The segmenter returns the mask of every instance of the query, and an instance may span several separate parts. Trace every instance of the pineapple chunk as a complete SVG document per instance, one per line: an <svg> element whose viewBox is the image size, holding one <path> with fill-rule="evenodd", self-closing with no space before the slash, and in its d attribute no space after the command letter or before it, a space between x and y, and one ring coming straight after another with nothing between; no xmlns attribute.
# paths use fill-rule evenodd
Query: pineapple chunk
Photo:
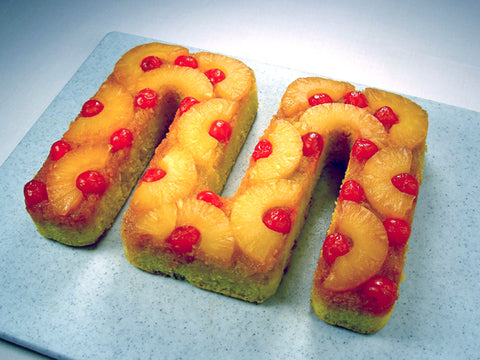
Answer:
<svg viewBox="0 0 480 360"><path fill-rule="evenodd" d="M228 99L233 101L237 101L243 98L251 89L253 85L252 77L254 76L252 70L240 61L226 56L204 52L200 52L194 55L198 61L199 69L203 72L216 68L220 69L226 76L224 80L215 85L215 92L216 96Z"/></svg>
<svg viewBox="0 0 480 360"><path fill-rule="evenodd" d="M46 183L49 201L55 212L59 215L66 215L71 210L78 206L83 199L83 195L76 185L76 178L82 173L88 170L103 170L107 163L109 151L107 146L96 145L92 146L82 146L68 152L52 166L52 170L47 175Z"/></svg>
<svg viewBox="0 0 480 360"><path fill-rule="evenodd" d="M269 127L266 138L272 143L272 151L271 155L265 158L261 158L254 162L248 170L247 177L253 182L284 178L288 178L297 168L300 162L302 155L303 142L299 133L291 123L285 120L276 120Z"/></svg>
<svg viewBox="0 0 480 360"><path fill-rule="evenodd" d="M125 53L115 65L113 73L118 82L125 86L131 93L135 93L133 87L137 80L144 72L141 67L142 60L147 57L151 56L155 56L161 59L165 64L173 64L176 58L181 55L188 55L189 51L185 48L180 46L157 43L151 43L138 46Z"/></svg>
<svg viewBox="0 0 480 360"><path fill-rule="evenodd" d="M133 195L131 201L131 207L153 208L162 203L174 202L178 199L187 196L197 184L197 172L194 160L191 154L187 151L178 147L173 147L162 157L156 155L148 167L153 168L159 168L165 171L166 175L158 181L150 182L141 181Z"/></svg>
<svg viewBox="0 0 480 360"><path fill-rule="evenodd" d="M168 237L175 228L177 216L177 207L175 203L165 203L163 204L159 204L156 208L138 216L135 223L137 231L142 234L147 234L151 236L150 244L154 247L162 247Z"/></svg>
<svg viewBox="0 0 480 360"><path fill-rule="evenodd" d="M203 101L213 97L213 86L205 75L196 69L186 67L171 65L163 65L159 68L146 72L139 77L134 87L134 92L137 93L142 89L149 88L155 91L160 95L166 92L173 92L177 93L182 97L193 97L199 101Z"/></svg>
<svg viewBox="0 0 480 360"><path fill-rule="evenodd" d="M310 132L316 132L323 136L328 136L333 133L338 132L342 132L356 138L366 138L373 142L380 148L385 146L388 134L382 124L372 115L360 108L352 105L336 103L313 107L306 110L299 120L296 126L301 135Z"/></svg>
<svg viewBox="0 0 480 360"><path fill-rule="evenodd" d="M91 141L102 140L108 141L113 132L127 125L133 117L134 112L133 105L133 97L122 86L115 82L107 80L100 88L93 98L101 102L104 106L103 110L97 115L90 117L82 117L80 114L72 124L71 122L69 130L64 135L64 140L70 143L75 143L79 144Z"/></svg>
<svg viewBox="0 0 480 360"><path fill-rule="evenodd" d="M292 116L309 108L310 106L308 100L311 96L320 93L325 93L331 97L334 102L339 101L347 93L354 90L354 86L348 83L333 80L313 77L315 78L299 78L289 85L281 100L280 108L286 116Z"/></svg>
<svg viewBox="0 0 480 360"><path fill-rule="evenodd" d="M406 98L399 95L372 88L368 88L363 92L367 98L371 111L374 112L384 106L389 106L399 118L399 122L393 125L389 131L391 141L398 146L405 146L411 149L416 147L426 140L428 125L428 115L419 105Z"/></svg>
<svg viewBox="0 0 480 360"><path fill-rule="evenodd" d="M229 219L222 210L207 202L191 198L182 199L177 202L178 212L176 227L188 225L193 226L200 232L201 237L198 249L197 257L205 261L213 261L225 264L229 263L232 257L235 243Z"/></svg>
<svg viewBox="0 0 480 360"><path fill-rule="evenodd" d="M216 120L222 120L230 123L238 108L238 104L228 100L216 98L195 105L182 115L177 122L176 132L179 143L191 152L196 162L201 165L207 167L216 163L219 154L218 150L221 146L218 140L209 135L209 130L212 123Z"/></svg>
<svg viewBox="0 0 480 360"><path fill-rule="evenodd" d="M352 201L344 201L339 204L340 209L340 213L335 231L340 233L352 239L353 245L348 253L337 258L333 264L330 271L323 284L325 288L335 291L343 291L350 290L360 285L376 274L382 266L386 258L388 251L388 240L386 231L380 219L369 210L362 206Z"/></svg>
<svg viewBox="0 0 480 360"><path fill-rule="evenodd" d="M365 164L362 181L366 196L371 205L378 211L388 217L393 217L405 219L407 215L413 207L415 196L399 191L393 184L391 180L395 175L402 173L409 173L411 169L412 159L412 152L406 148L388 147L374 154Z"/></svg>
<svg viewBox="0 0 480 360"><path fill-rule="evenodd" d="M284 249L285 241L287 235L269 229L263 222L263 217L267 210L276 207L283 207L291 209L297 209L302 193L301 185L295 181L280 179L256 184L249 188L242 194L237 197L234 202L231 215L231 223L235 238L239 247L245 255L261 265L271 266L275 263L276 259Z"/></svg>

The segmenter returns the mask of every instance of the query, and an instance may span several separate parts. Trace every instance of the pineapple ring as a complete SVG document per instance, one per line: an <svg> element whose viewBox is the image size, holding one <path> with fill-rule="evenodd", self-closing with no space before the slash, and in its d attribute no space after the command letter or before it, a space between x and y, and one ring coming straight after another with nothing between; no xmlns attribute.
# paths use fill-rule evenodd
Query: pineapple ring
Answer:
<svg viewBox="0 0 480 360"><path fill-rule="evenodd" d="M377 89L367 88L364 93L373 112L383 106L389 106L399 118L399 122L391 127L390 132L390 140L394 145L407 147L412 149L422 144L426 140L428 125L428 115L419 105L408 99L399 95L385 92Z"/></svg>
<svg viewBox="0 0 480 360"><path fill-rule="evenodd" d="M153 89L160 94L166 92L173 92L181 95L181 97L193 97L199 101L203 101L213 97L213 86L205 75L196 69L166 64L158 68L146 72L139 76L134 87L135 94L141 90L147 88Z"/></svg>
<svg viewBox="0 0 480 360"><path fill-rule="evenodd" d="M64 140L71 143L81 144L87 142L93 142L101 140L106 143L114 131L124 127L130 122L134 114L133 97L127 92L125 88L114 81L107 80L100 88L93 98L101 102L104 106L103 110L97 115L90 117L84 117L79 115L64 135Z"/></svg>
<svg viewBox="0 0 480 360"><path fill-rule="evenodd" d="M175 203L162 203L155 208L137 217L135 224L137 231L143 234L150 234L153 238L149 241L154 248L158 248L162 247L166 239L175 228L177 212L177 207ZM169 214L169 216L165 216L165 214Z"/></svg>
<svg viewBox="0 0 480 360"><path fill-rule="evenodd" d="M209 130L213 121L218 120L222 120L230 123L238 110L238 104L229 100L218 98L214 98L195 105L183 114L177 121L175 132L178 138L179 144L189 150L197 163L203 166L209 166L209 164L216 162L221 154L221 143L209 135Z"/></svg>
<svg viewBox="0 0 480 360"><path fill-rule="evenodd" d="M391 181L392 177L400 173L408 173L411 171L412 159L412 153L406 148L388 147L374 154L366 163L364 168L362 181L366 196L371 205L387 217L406 219L413 206L415 200L415 196L399 191Z"/></svg>
<svg viewBox="0 0 480 360"><path fill-rule="evenodd" d="M244 254L260 264L265 265L273 264L280 254L285 241L285 236L281 233L268 229L263 222L263 216L268 209L275 207L283 207L293 209L297 209L302 195L301 184L291 180L280 179L259 183L248 188L244 193L237 197L234 203L231 216L231 221L234 234L238 245Z"/></svg>
<svg viewBox="0 0 480 360"><path fill-rule="evenodd" d="M115 77L119 83L126 87L131 93L135 92L134 87L136 80L144 73L140 66L143 59L149 56L156 56L166 63L173 64L177 57L183 55L188 55L189 53L188 49L180 46L158 43L150 43L138 46L125 53L115 65L114 70Z"/></svg>
<svg viewBox="0 0 480 360"><path fill-rule="evenodd" d="M246 68L244 64L238 60L221 55L204 52L200 52L195 55L198 62L199 69L204 72L214 68L219 68L226 75L226 79L215 85L215 96L235 101L240 101L250 90L254 84L254 78L248 68Z"/></svg>
<svg viewBox="0 0 480 360"><path fill-rule="evenodd" d="M177 207L178 209L176 223L176 227L188 225L193 226L199 230L201 234L201 238L198 247L198 254L199 258L207 262L212 261L227 264L229 263L233 255L235 243L230 222L225 213L220 209L207 202L191 198L177 200Z"/></svg>
<svg viewBox="0 0 480 360"><path fill-rule="evenodd" d="M365 138L370 140L375 143L378 147L383 147L387 144L388 135L383 126L373 115L362 109L352 105L336 103L312 107L306 110L300 118L296 125L302 135L312 131L327 137L336 132L342 132L348 134L354 138Z"/></svg>
<svg viewBox="0 0 480 360"><path fill-rule="evenodd" d="M287 178L296 171L301 159L303 144L300 134L293 124L285 120L272 121L266 137L272 144L272 151L271 155L265 158L260 158L249 168L246 176L250 181L255 182L271 180L276 179Z"/></svg>
<svg viewBox="0 0 480 360"><path fill-rule="evenodd" d="M292 116L306 110L310 107L308 100L312 95L323 92L328 88L328 94L332 99L334 101L339 101L347 93L354 90L354 86L348 83L333 80L314 77L310 77L306 78L300 78L291 83L284 94L281 101L280 108L286 116Z"/></svg>
<svg viewBox="0 0 480 360"><path fill-rule="evenodd" d="M340 205L341 212L336 222L337 231L351 238L353 242L353 248L345 255L340 257L334 262L330 272L324 282L324 288L335 291L344 291L352 289L365 282L377 273L383 264L386 258L388 250L388 241L386 231L380 219L368 209L352 201L343 201Z"/></svg>
<svg viewBox="0 0 480 360"><path fill-rule="evenodd" d="M109 154L107 146L101 145L96 145L92 146L87 146L79 147L67 153L59 160L54 165L52 169L47 176L47 191L50 202L55 212L59 215L66 215L82 201L83 195L76 185L76 180L79 174L88 170L102 170L105 168Z"/></svg>
<svg viewBox="0 0 480 360"><path fill-rule="evenodd" d="M132 197L131 202L131 207L148 208L154 208L160 204L173 202L180 198L187 196L195 185L197 180L197 172L195 162L192 156L189 152L178 147L172 147L164 156L157 157L152 160L149 168L159 168L165 171L166 175L162 179L152 182L141 181L138 186Z"/></svg>

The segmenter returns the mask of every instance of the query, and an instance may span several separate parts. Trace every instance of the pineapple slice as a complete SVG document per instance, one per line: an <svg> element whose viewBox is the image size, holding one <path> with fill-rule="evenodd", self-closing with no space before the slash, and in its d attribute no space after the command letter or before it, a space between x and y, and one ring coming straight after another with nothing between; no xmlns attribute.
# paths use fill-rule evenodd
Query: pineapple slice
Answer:
<svg viewBox="0 0 480 360"><path fill-rule="evenodd" d="M154 247L159 248L163 245L175 227L177 216L177 207L175 203L163 203L158 205L155 209L143 213L136 218L135 224L137 231L141 234L147 234L151 236L150 244Z"/></svg>
<svg viewBox="0 0 480 360"><path fill-rule="evenodd" d="M335 291L344 291L353 289L366 281L376 274L382 266L386 258L388 251L388 240L385 228L379 218L366 208L352 201L344 201L339 204L340 209L340 213L335 231L340 233L352 239L353 245L348 253L342 256L338 257L332 265L331 269L323 284L325 288Z"/></svg>
<svg viewBox="0 0 480 360"><path fill-rule="evenodd" d="M115 65L113 73L118 82L124 86L132 93L134 93L134 85L136 81L144 72L141 67L142 60L147 57L151 56L155 56L161 59L163 63L173 64L176 58L181 55L188 55L189 51L185 48L180 46L157 43L151 43L138 46L125 53Z"/></svg>
<svg viewBox="0 0 480 360"><path fill-rule="evenodd" d="M189 225L193 226L200 232L201 236L196 256L200 259L207 261L221 262L223 264L229 263L233 255L235 242L229 220L222 210L207 202L191 198L182 199L177 202L178 212L176 227Z"/></svg>
<svg viewBox="0 0 480 360"><path fill-rule="evenodd" d="M138 79L134 87L134 92L136 93L145 88L149 88L157 92L159 95L165 92L174 92L180 94L181 97L192 97L199 101L203 101L212 98L214 94L212 85L206 76L196 69L186 67L171 65L168 64L144 73Z"/></svg>
<svg viewBox="0 0 480 360"><path fill-rule="evenodd" d="M46 183L49 201L55 212L59 215L66 215L71 210L78 206L84 197L82 193L76 186L76 178L82 173L88 170L97 170L101 171L105 168L109 154L108 147L103 145L87 146L79 147L66 153L61 159L57 160L50 171L47 176Z"/></svg>
<svg viewBox="0 0 480 360"><path fill-rule="evenodd" d="M188 151L178 147L173 147L162 157L155 156L148 168L158 168L165 171L166 175L159 180L152 182L141 181L138 186L132 197L131 202L131 207L153 208L162 203L173 202L180 198L187 196L197 184L197 172L194 160L192 156Z"/></svg>
<svg viewBox="0 0 480 360"><path fill-rule="evenodd" d="M280 207L292 209L296 209L301 198L302 193L302 189L299 183L290 180L280 179L256 184L249 188L234 200L231 216L231 222L234 235L239 247L245 255L261 265L269 266L273 266L277 257L282 251L285 244L286 235L267 228L263 221L264 214L271 208Z"/></svg>
<svg viewBox="0 0 480 360"><path fill-rule="evenodd" d="M71 123L69 129L64 135L64 140L70 143L75 143L79 144L95 140L108 140L114 131L126 126L133 117L134 112L133 103L133 97L122 86L115 82L107 80L100 88L93 98L101 102L104 106L102 111L95 116L85 117L79 115L75 121Z"/></svg>
<svg viewBox="0 0 480 360"><path fill-rule="evenodd" d="M388 147L374 154L366 163L364 168L362 181L366 196L371 205L378 211L388 217L392 217L406 219L414 204L415 196L399 191L393 184L391 180L395 175L402 173L409 173L411 169L412 159L412 152L406 148Z"/></svg>
<svg viewBox="0 0 480 360"><path fill-rule="evenodd" d="M411 149L416 147L426 140L428 125L428 115L419 105L399 95L390 93L376 89L368 88L363 92L367 98L371 111L374 112L384 106L388 106L392 109L399 119L398 123L393 125L389 131L391 141L398 146L406 146Z"/></svg>
<svg viewBox="0 0 480 360"><path fill-rule="evenodd" d="M204 72L211 69L220 69L225 74L226 78L215 85L215 92L216 96L228 99L233 101L237 101L243 98L251 89L253 85L253 71L240 61L226 56L204 52L200 52L195 54L200 70Z"/></svg>
<svg viewBox="0 0 480 360"><path fill-rule="evenodd" d="M334 102L339 101L347 93L354 90L354 86L349 83L320 78L312 78L299 78L289 85L281 100L280 108L286 116L292 116L309 108L310 106L308 100L311 96L320 93L325 93L329 95Z"/></svg>
<svg viewBox="0 0 480 360"><path fill-rule="evenodd" d="M306 110L299 120L296 126L301 135L310 132L316 132L323 136L328 136L333 133L338 132L342 132L355 138L366 138L373 142L380 148L386 145L388 135L382 124L372 115L360 108L352 105L336 103L313 107Z"/></svg>
<svg viewBox="0 0 480 360"><path fill-rule="evenodd" d="M299 133L291 123L285 120L277 120L272 123L267 131L266 139L272 144L272 153L267 157L261 158L254 162L248 170L247 177L253 182L284 178L288 178L297 168L300 162L302 155L303 142Z"/></svg>
<svg viewBox="0 0 480 360"><path fill-rule="evenodd" d="M218 140L209 135L210 126L216 120L222 120L229 123L237 112L238 104L228 100L216 98L195 105L186 112L178 119L175 131L180 144L191 152L196 162L202 166L208 167L217 162L218 150L221 146Z"/></svg>

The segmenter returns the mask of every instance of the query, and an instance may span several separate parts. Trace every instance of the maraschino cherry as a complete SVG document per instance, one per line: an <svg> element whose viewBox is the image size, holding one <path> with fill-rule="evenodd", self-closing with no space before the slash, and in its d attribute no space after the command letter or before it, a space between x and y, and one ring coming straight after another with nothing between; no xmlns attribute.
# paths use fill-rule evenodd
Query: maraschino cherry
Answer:
<svg viewBox="0 0 480 360"><path fill-rule="evenodd" d="M362 138L358 138L357 141L356 139L352 148L352 156L358 160L361 161L367 160L375 154L378 150L378 148L375 143L367 139Z"/></svg>
<svg viewBox="0 0 480 360"><path fill-rule="evenodd" d="M358 91L354 91L347 93L344 98L345 98L345 104L348 104L356 106L362 108L364 108L368 106L368 102L366 96L362 93Z"/></svg>
<svg viewBox="0 0 480 360"><path fill-rule="evenodd" d="M193 247L199 240L201 235L198 229L192 226L180 226L175 229L171 234L167 241L169 243L170 243L174 251L181 254L188 253L192 251Z"/></svg>
<svg viewBox="0 0 480 360"><path fill-rule="evenodd" d="M221 208L223 204L219 196L213 192L211 191L206 190L201 192L197 194L197 199L200 200L207 202L213 205L218 208Z"/></svg>
<svg viewBox="0 0 480 360"><path fill-rule="evenodd" d="M166 171L162 169L158 168L148 168L144 173L141 179L142 181L147 182L154 182L160 180L164 177L166 176Z"/></svg>
<svg viewBox="0 0 480 360"><path fill-rule="evenodd" d="M272 151L273 151L273 147L270 141L266 139L261 139L257 144L252 155L252 158L256 161L262 158L266 158L271 155Z"/></svg>
<svg viewBox="0 0 480 360"><path fill-rule="evenodd" d="M221 70L217 68L213 69L211 69L206 71L205 74L209 80L212 84L213 85L215 85L220 82L224 80L226 77L225 73Z"/></svg>
<svg viewBox="0 0 480 360"><path fill-rule="evenodd" d="M24 187L24 192L25 202L27 207L32 207L40 203L45 200L48 200L48 195L47 191L46 184L38 180L30 180Z"/></svg>
<svg viewBox="0 0 480 360"><path fill-rule="evenodd" d="M367 281L362 288L362 293L366 299L366 309L375 314L380 314L391 309L398 297L398 287L391 279L381 276L377 276Z"/></svg>
<svg viewBox="0 0 480 360"><path fill-rule="evenodd" d="M136 96L134 101L135 105L143 109L145 109L152 108L156 106L158 100L158 96L156 92L154 90L146 88L147 89L142 89Z"/></svg>
<svg viewBox="0 0 480 360"><path fill-rule="evenodd" d="M417 196L419 191L419 186L418 182L415 177L414 177L410 174L406 173L402 173L396 175L391 179L392 183L396 188L402 192L415 196Z"/></svg>
<svg viewBox="0 0 480 360"><path fill-rule="evenodd" d="M217 120L212 123L208 134L217 140L222 143L227 143L230 139L232 133L232 129L229 123L225 121L221 120Z"/></svg>
<svg viewBox="0 0 480 360"><path fill-rule="evenodd" d="M76 185L79 190L85 195L94 194L101 194L105 191L107 184L106 180L103 175L99 172L95 170L89 170L82 173L77 177L76 181Z"/></svg>
<svg viewBox="0 0 480 360"><path fill-rule="evenodd" d="M310 132L302 136L303 147L302 152L303 150L303 155L307 157L312 156L320 156L323 150L324 143L323 139L321 135L315 132Z"/></svg>
<svg viewBox="0 0 480 360"><path fill-rule="evenodd" d="M198 63L196 59L192 56L186 55L182 55L178 57L175 60L174 64L179 66L188 67L195 69L199 68L198 67Z"/></svg>
<svg viewBox="0 0 480 360"><path fill-rule="evenodd" d="M121 128L113 133L110 138L110 144L112 147L112 151L117 151L131 146L133 142L133 135L131 131L125 128Z"/></svg>
<svg viewBox="0 0 480 360"><path fill-rule="evenodd" d="M290 212L285 209L281 208L271 208L264 214L263 218L263 222L268 228L272 230L280 233L285 234L289 233L291 229L292 223L290 215Z"/></svg>
<svg viewBox="0 0 480 360"><path fill-rule="evenodd" d="M346 236L340 233L332 233L326 237L322 249L322 253L323 257L327 263L331 265L338 257L347 254L350 250L348 242Z"/></svg>
<svg viewBox="0 0 480 360"><path fill-rule="evenodd" d="M50 156L52 160L56 161L63 157L65 154L71 150L71 148L70 144L62 140L59 140L52 144L50 151Z"/></svg>

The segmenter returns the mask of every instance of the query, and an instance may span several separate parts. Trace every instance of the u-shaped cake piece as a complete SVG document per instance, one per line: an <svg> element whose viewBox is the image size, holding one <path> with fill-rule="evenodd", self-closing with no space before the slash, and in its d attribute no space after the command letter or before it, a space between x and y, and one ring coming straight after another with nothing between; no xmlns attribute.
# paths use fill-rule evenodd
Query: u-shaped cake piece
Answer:
<svg viewBox="0 0 480 360"><path fill-rule="evenodd" d="M119 59L110 75L91 99L85 102L80 113L71 124L60 140L54 143L47 158L38 173L24 187L26 207L40 233L46 237L71 246L86 246L95 244L111 225L152 156L176 115L195 102L203 102L198 111L224 123L217 122L212 130L218 138L223 136L222 141L212 140L200 150L217 158L217 173L208 178L205 185L219 191L233 161L221 163L236 156L255 117L257 109L257 90L253 71L240 61L221 55L204 52L190 54L188 49L180 46L158 43L150 43L134 47ZM177 160L188 164L189 156L179 156L180 150L174 149L164 161L179 170L176 175L194 176L199 168L197 164L184 168L179 163L171 165ZM187 183L193 184L194 177L186 178L183 184L169 174L166 179L172 179L171 197ZM194 132L184 133L179 141L190 144L198 134ZM185 122L196 123L193 115ZM163 146L160 151L170 151ZM228 155L219 156L222 151Z"/></svg>

